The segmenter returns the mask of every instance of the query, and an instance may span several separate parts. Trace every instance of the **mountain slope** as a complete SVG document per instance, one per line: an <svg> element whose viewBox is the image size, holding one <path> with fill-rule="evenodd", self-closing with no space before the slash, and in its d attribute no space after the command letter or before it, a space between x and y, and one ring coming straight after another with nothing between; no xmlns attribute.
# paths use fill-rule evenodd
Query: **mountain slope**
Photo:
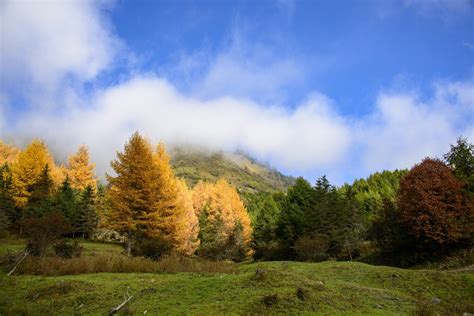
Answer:
<svg viewBox="0 0 474 316"><path fill-rule="evenodd" d="M194 186L199 180L210 181L215 181L223 176L242 193L265 192L272 192L278 190L284 190L294 182L294 178L286 176L267 165L258 162L242 152L231 153L217 152L209 152L205 150L194 148L174 147L169 150L171 157L171 163L177 176L184 178L189 186Z"/></svg>

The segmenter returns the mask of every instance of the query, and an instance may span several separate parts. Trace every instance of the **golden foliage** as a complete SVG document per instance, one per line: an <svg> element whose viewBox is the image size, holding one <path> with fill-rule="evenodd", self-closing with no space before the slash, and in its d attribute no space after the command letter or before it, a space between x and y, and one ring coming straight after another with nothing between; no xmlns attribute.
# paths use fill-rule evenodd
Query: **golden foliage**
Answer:
<svg viewBox="0 0 474 316"><path fill-rule="evenodd" d="M40 176L46 164L47 164L52 171L56 168L53 159L48 150L44 142L36 139L31 142L31 143L25 150L20 152L16 161L12 164L13 192L13 197L17 206L21 207L25 206L31 193L31 189L34 183L36 183Z"/></svg>
<svg viewBox="0 0 474 316"><path fill-rule="evenodd" d="M97 180L95 176L94 169L95 165L90 162L89 152L87 146L81 144L75 154L69 157L69 169L67 173L70 179L71 186L76 189L82 190L89 186L95 189L97 185Z"/></svg>
<svg viewBox="0 0 474 316"><path fill-rule="evenodd" d="M16 161L20 152L20 149L14 146L10 145L7 144L0 140L0 165L7 163L11 164L12 163Z"/></svg>
<svg viewBox="0 0 474 316"><path fill-rule="evenodd" d="M217 225L217 221L222 221L223 229L222 233L225 237L229 237L233 232L237 221L241 223L243 230L243 237L245 244L249 244L252 230L249 216L246 209L235 188L224 179L220 179L214 184L203 182L199 182L195 187L193 191L193 204L198 215L207 207L208 222Z"/></svg>

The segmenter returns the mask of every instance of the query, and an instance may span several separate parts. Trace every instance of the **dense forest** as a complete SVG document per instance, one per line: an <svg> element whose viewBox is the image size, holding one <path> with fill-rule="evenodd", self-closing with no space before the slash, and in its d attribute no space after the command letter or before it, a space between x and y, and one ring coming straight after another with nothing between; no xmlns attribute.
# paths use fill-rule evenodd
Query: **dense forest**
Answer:
<svg viewBox="0 0 474 316"><path fill-rule="evenodd" d="M227 179L222 157L193 155L189 158L179 150L170 158L163 143L155 145L135 132L110 164L115 173L106 175L106 184L98 182L87 146L80 146L65 165L57 164L43 140L33 140L24 150L0 141L0 229L2 235L12 234L28 238L28 254L41 257L52 246L57 253L73 256L79 246L71 241L79 238L120 242L129 256L141 256L157 259L171 253L187 256L196 256L214 260L297 260L314 262L328 260L358 260L371 263L410 266L443 258L463 249L472 249L474 228L474 146L461 137L442 158L426 158L408 170L384 171L339 187L333 186L323 174L314 184L302 178L288 178L273 170L256 172L249 169L241 179L253 184L250 189L235 188L236 178ZM212 178L190 170L194 160L198 166L207 165L202 174L213 174ZM267 179L273 179L273 186L269 185ZM214 160L217 168L213 175Z"/></svg>

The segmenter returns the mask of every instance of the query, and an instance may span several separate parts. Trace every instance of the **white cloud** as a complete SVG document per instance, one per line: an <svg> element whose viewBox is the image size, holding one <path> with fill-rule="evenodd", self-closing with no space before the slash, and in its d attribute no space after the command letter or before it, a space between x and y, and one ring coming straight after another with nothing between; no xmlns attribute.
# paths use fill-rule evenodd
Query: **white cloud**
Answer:
<svg viewBox="0 0 474 316"><path fill-rule="evenodd" d="M168 82L158 78L137 78L120 85L109 88L96 96L93 109L85 110L77 108L66 117L36 112L22 119L17 130L31 133L30 137L40 135L46 139L53 149L63 151L67 150L72 151L76 145L84 142L90 145L99 167L103 171L114 156L115 150L120 149L133 131L138 130L155 141L162 139L170 143L191 143L215 149L233 150L241 148L263 159L270 159L277 162L281 166L295 170L307 169L315 165L326 165L334 163L342 156L350 142L350 134L341 117L331 112L328 100L316 94L294 111L287 111L281 108L273 107L267 108L255 103L228 97L202 101L184 96L176 91Z"/></svg>
<svg viewBox="0 0 474 316"><path fill-rule="evenodd" d="M456 138L461 135L468 137L472 140L472 123L474 119L474 82L450 82L442 84L436 84L434 96L426 102L421 102L415 94L380 94L377 100L375 111L366 121L361 120L358 126L358 141L364 149L363 160L366 170L371 171L385 169L406 168L428 156L440 156L449 150L449 144L454 142Z"/></svg>
<svg viewBox="0 0 474 316"><path fill-rule="evenodd" d="M48 95L53 94L67 82L77 80L81 82L93 79L111 63L118 46L118 41L109 31L104 22L101 5L96 2L86 0L82 1L4 1L0 2L0 56L1 78L3 89L11 89L21 82L22 89L31 91L36 96L40 93Z"/></svg>

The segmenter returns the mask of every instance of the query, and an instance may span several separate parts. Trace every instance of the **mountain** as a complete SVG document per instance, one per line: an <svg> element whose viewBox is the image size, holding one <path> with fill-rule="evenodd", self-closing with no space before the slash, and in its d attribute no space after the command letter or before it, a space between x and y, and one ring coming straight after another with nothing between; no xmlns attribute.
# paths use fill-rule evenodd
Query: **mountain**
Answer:
<svg viewBox="0 0 474 316"><path fill-rule="evenodd" d="M221 151L217 152L211 152L203 149L192 147L176 147L168 149L171 156L171 163L177 176L184 178L190 188L200 180L209 181L213 182L222 177L226 178L233 185L242 193L269 192L280 190L286 190L288 186L294 183L294 178L284 175L267 165L259 162L242 152L226 153Z"/></svg>

